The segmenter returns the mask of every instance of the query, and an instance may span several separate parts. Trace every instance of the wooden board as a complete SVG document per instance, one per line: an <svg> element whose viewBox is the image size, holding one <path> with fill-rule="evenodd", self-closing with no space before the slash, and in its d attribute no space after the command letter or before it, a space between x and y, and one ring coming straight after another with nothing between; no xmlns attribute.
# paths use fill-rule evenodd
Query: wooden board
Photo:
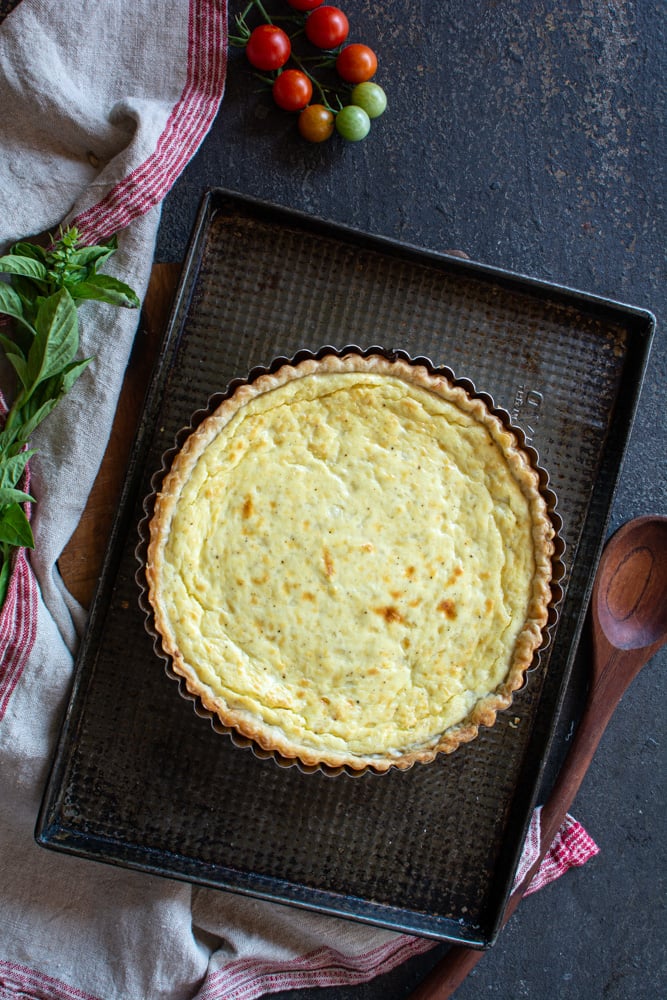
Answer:
<svg viewBox="0 0 667 1000"><path fill-rule="evenodd" d="M89 607L97 583L122 487L129 456L140 415L146 389L170 310L181 269L181 264L154 264L142 310L142 314L131 357L127 368L107 449L94 485L78 526L58 561L59 570L68 589L82 605Z"/></svg>

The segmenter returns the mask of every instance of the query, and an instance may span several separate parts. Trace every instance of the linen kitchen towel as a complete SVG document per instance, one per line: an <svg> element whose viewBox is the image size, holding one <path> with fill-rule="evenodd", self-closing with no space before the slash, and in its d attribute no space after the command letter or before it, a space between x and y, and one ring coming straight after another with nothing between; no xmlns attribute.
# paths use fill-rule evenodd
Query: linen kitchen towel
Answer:
<svg viewBox="0 0 667 1000"><path fill-rule="evenodd" d="M48 852L34 844L33 831L71 679L73 659L86 616L62 585L55 563L80 518L104 452L137 324L137 314L89 302L81 319L81 350L94 361L32 440L38 453L31 462L31 490L38 500L32 513L36 550L17 557L0 624L0 996L62 1000L249 999L283 988L360 983L431 947L431 942L277 905ZM119 245L112 272L143 296L149 280L162 199L198 147L218 112L226 79L226 0L96 1L21 0L0 25L0 253L16 240L56 231L62 222L74 222L87 243L118 233ZM10 387L9 371L0 369L0 389ZM566 855L549 870L556 875L570 862Z"/></svg>

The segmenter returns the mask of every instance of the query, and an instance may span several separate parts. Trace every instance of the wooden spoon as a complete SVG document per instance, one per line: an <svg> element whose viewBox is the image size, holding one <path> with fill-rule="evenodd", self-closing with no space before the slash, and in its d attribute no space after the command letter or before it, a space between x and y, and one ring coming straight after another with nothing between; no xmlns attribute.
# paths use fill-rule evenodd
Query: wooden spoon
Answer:
<svg viewBox="0 0 667 1000"><path fill-rule="evenodd" d="M652 515L638 518L627 523L614 534L604 549L592 591L591 610L593 645L592 679L584 711L571 746L552 791L541 813L541 854L520 884L511 895L503 917L503 925L514 912L558 831L578 791L605 729L622 695L645 664L667 642L667 516ZM413 994L409 1000L445 1000L451 996L485 953L460 945L453 945Z"/></svg>

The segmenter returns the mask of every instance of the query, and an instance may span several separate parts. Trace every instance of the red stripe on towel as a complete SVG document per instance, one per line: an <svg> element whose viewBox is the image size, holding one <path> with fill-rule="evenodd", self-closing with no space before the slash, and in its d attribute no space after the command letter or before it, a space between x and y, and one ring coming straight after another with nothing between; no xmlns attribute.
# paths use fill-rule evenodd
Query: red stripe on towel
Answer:
<svg viewBox="0 0 667 1000"><path fill-rule="evenodd" d="M436 942L400 934L394 939L368 952L357 955L345 955L331 948L323 947L291 961L271 962L243 959L232 961L208 977L194 1000L251 1000L279 990L350 985L360 984L389 971L413 956L431 949Z"/></svg>
<svg viewBox="0 0 667 1000"><path fill-rule="evenodd" d="M90 243L109 237L158 204L168 192L205 137L219 109L224 91L227 62L226 30L227 0L191 0L189 10L188 58L186 82L180 97L173 109L151 155L129 175L113 187L100 202L80 214L74 221L83 242Z"/></svg>
<svg viewBox="0 0 667 1000"><path fill-rule="evenodd" d="M19 680L34 645L37 630L38 602L38 588L28 562L25 549L18 549L13 555L13 564L5 600L0 610L0 722L4 717L12 694ZM20 486L27 493L30 488L30 469L27 465ZM3 420L8 410L4 398L0 392L0 416ZM31 514L31 503L25 503L24 508L29 519Z"/></svg>
<svg viewBox="0 0 667 1000"><path fill-rule="evenodd" d="M22 965L5 961L0 961L0 998L7 998L13 1000L17 997L26 998L30 1000L100 1000L100 998L71 986L66 983Z"/></svg>
<svg viewBox="0 0 667 1000"><path fill-rule="evenodd" d="M34 645L37 628L38 602L38 592L35 580L27 560L25 550L20 548L15 555L14 564L6 597L0 613L0 721L3 719L13 692L20 678Z"/></svg>
<svg viewBox="0 0 667 1000"><path fill-rule="evenodd" d="M572 867L578 867L583 865L591 858L599 853L599 847L581 824L568 814L565 819L550 848L546 854L537 873L533 878L524 895L529 895L559 878Z"/></svg>

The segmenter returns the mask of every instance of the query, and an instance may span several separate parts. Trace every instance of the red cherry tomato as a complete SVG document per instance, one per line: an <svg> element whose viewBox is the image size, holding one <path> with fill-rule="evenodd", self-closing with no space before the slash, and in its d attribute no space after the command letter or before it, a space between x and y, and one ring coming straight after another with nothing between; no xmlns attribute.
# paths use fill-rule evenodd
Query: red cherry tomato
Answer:
<svg viewBox="0 0 667 1000"><path fill-rule="evenodd" d="M321 104L313 104L305 108L298 117L298 126L301 136L309 142L316 143L325 141L333 135L335 121L333 113Z"/></svg>
<svg viewBox="0 0 667 1000"><path fill-rule="evenodd" d="M293 8L300 11L311 11L322 4L324 0L287 0L288 4Z"/></svg>
<svg viewBox="0 0 667 1000"><path fill-rule="evenodd" d="M305 21L305 33L310 42L321 49L328 50L336 48L344 42L349 33L349 22L342 10L333 6L321 6L312 12Z"/></svg>
<svg viewBox="0 0 667 1000"><path fill-rule="evenodd" d="M282 71L276 79L272 88L272 92L275 103L285 111L298 111L306 107L312 96L312 84L306 74L299 70L288 69Z"/></svg>
<svg viewBox="0 0 667 1000"><path fill-rule="evenodd" d="M358 44L351 44L342 49L336 60L336 69L340 77L347 82L356 84L369 80L376 72L378 63L377 58L373 50L366 45Z"/></svg>
<svg viewBox="0 0 667 1000"><path fill-rule="evenodd" d="M282 29L271 24L263 24L253 30L246 45L246 55L251 64L257 69L264 71L269 71L278 69L286 63L291 53L291 43L289 37Z"/></svg>

